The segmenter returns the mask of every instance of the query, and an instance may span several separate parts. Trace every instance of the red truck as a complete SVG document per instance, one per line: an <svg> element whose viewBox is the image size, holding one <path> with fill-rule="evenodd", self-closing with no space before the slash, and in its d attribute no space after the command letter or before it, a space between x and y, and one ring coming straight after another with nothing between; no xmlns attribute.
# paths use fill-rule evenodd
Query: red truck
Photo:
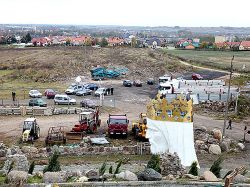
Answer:
<svg viewBox="0 0 250 187"><path fill-rule="evenodd" d="M109 137L112 137L114 135L119 135L127 137L128 133L128 128L129 120L127 118L126 114L122 115L113 115L109 114L109 119L107 121L108 127L108 131Z"/></svg>

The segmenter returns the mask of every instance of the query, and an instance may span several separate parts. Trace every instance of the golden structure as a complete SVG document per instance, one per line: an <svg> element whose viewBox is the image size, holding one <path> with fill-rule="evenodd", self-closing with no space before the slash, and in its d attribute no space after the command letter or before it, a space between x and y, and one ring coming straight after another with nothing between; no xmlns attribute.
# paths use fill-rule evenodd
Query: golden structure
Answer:
<svg viewBox="0 0 250 187"><path fill-rule="evenodd" d="M192 109L193 111L192 104L192 99L188 100L185 100L187 99L180 96L176 97L178 98L170 102L168 102L166 98L158 94L155 99L152 99L150 103L147 106L147 117L153 120L165 121L180 122L193 122L193 114Z"/></svg>

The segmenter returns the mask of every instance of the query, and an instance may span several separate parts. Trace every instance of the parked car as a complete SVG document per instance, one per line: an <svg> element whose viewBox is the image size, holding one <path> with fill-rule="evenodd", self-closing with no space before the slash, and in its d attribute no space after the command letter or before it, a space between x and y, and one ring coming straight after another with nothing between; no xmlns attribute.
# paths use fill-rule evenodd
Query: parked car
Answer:
<svg viewBox="0 0 250 187"><path fill-rule="evenodd" d="M96 104L93 100L89 99L85 99L80 102L81 107L84 107L87 108L85 107L90 108L95 108L96 106Z"/></svg>
<svg viewBox="0 0 250 187"><path fill-rule="evenodd" d="M141 87L142 86L142 82L139 80L135 80L133 83L133 85L137 87Z"/></svg>
<svg viewBox="0 0 250 187"><path fill-rule="evenodd" d="M108 94L107 93L107 89L105 88L98 88L95 92L95 96L99 96L103 94L104 95Z"/></svg>
<svg viewBox="0 0 250 187"><path fill-rule="evenodd" d="M154 84L154 80L155 79L151 78L147 80L147 84L149 85L153 85Z"/></svg>
<svg viewBox="0 0 250 187"><path fill-rule="evenodd" d="M55 94L54 103L57 104L68 104L75 105L76 104L76 100L71 98L67 95L63 95L57 94L56 96Z"/></svg>
<svg viewBox="0 0 250 187"><path fill-rule="evenodd" d="M93 90L83 88L83 89L76 92L76 95L79 96L91 95L92 91Z"/></svg>
<svg viewBox="0 0 250 187"><path fill-rule="evenodd" d="M47 103L42 99L38 98L40 99L35 98L37 99L30 99L29 102L29 106L36 106L43 107L47 107Z"/></svg>
<svg viewBox="0 0 250 187"><path fill-rule="evenodd" d="M37 90L30 90L29 92L29 96L33 98L38 98L42 97L42 94Z"/></svg>
<svg viewBox="0 0 250 187"><path fill-rule="evenodd" d="M47 98L48 99L54 99L54 98L56 94L56 92L52 89L46 89L44 93L44 94Z"/></svg>
<svg viewBox="0 0 250 187"><path fill-rule="evenodd" d="M128 80L124 80L123 83L124 86L127 87L131 87L132 85L132 81Z"/></svg>
<svg viewBox="0 0 250 187"><path fill-rule="evenodd" d="M92 83L85 85L86 90L87 89L91 89L90 90L94 91L98 89L98 85L93 83Z"/></svg>
<svg viewBox="0 0 250 187"><path fill-rule="evenodd" d="M76 92L82 90L84 87L84 85L78 85L74 84L70 86L66 89L65 93L69 95L70 94L76 94Z"/></svg>
<svg viewBox="0 0 250 187"><path fill-rule="evenodd" d="M195 80L202 80L203 78L200 74L194 73L192 75L192 79Z"/></svg>

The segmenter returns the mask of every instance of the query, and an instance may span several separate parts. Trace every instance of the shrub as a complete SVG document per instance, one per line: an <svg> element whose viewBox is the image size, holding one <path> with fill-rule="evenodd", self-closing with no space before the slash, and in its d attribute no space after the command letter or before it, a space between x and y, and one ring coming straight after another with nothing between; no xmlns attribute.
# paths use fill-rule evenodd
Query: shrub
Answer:
<svg viewBox="0 0 250 187"><path fill-rule="evenodd" d="M32 174L35 166L35 162L33 161L30 166L29 169L28 173L31 174Z"/></svg>
<svg viewBox="0 0 250 187"><path fill-rule="evenodd" d="M99 167L99 174L102 175L105 173L106 169L106 165L107 165L106 161L104 161L101 167L100 169Z"/></svg>
<svg viewBox="0 0 250 187"><path fill-rule="evenodd" d="M223 162L223 158L221 157L219 157L216 161L215 160L213 164L210 169L210 170L216 177L220 178L220 170L222 169L221 164Z"/></svg>
<svg viewBox="0 0 250 187"><path fill-rule="evenodd" d="M52 156L50 157L48 166L45 167L43 171L44 173L47 172L54 172L61 171L60 164L58 160L59 154L58 152L54 152Z"/></svg>
<svg viewBox="0 0 250 187"><path fill-rule="evenodd" d="M153 154L151 157L151 158L148 163L147 166L147 168L151 168L160 173L161 173L160 163L160 159L159 155L157 155Z"/></svg>
<svg viewBox="0 0 250 187"><path fill-rule="evenodd" d="M195 160L191 165L190 169L188 173L194 175L194 176L198 176L198 172L197 163Z"/></svg>
<svg viewBox="0 0 250 187"><path fill-rule="evenodd" d="M110 166L109 171L110 175L111 174L113 173L113 169L112 166Z"/></svg>
<svg viewBox="0 0 250 187"><path fill-rule="evenodd" d="M122 163L122 161L119 161L118 163L115 171L114 174L118 174Z"/></svg>

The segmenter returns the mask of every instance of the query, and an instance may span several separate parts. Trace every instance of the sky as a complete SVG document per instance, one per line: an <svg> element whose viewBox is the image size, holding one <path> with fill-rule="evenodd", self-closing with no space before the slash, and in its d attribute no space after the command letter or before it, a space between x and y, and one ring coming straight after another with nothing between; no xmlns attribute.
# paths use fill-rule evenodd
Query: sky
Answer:
<svg viewBox="0 0 250 187"><path fill-rule="evenodd" d="M250 0L166 0L0 0L0 24L48 24L93 25L112 25L135 26L176 26L201 27L209 26L213 27L220 26L243 27L250 27L250 13L249 15Z"/></svg>

